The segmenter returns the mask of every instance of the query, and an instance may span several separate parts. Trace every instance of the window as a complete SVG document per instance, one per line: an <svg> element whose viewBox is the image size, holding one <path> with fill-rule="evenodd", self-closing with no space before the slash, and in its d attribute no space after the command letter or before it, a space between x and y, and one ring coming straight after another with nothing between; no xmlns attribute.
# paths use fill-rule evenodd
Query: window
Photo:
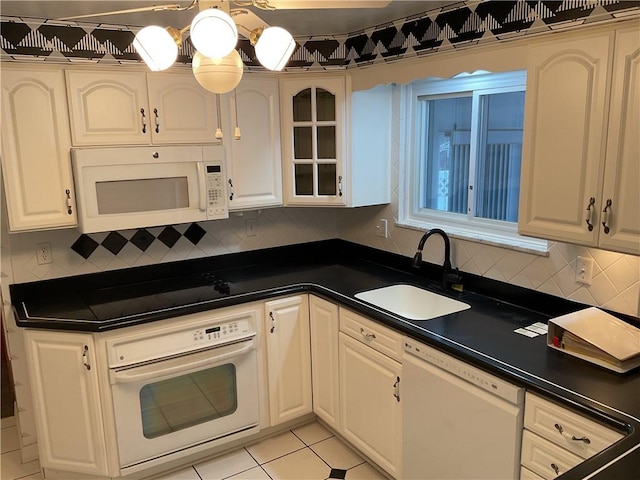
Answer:
<svg viewBox="0 0 640 480"><path fill-rule="evenodd" d="M450 234L472 239L516 246L527 249L547 251L546 241L519 236L517 232L520 174L524 120L525 72L467 74L450 79L415 82L404 88L404 104L407 109L406 149L401 160L405 179L401 183L400 224L422 228L444 227Z"/></svg>

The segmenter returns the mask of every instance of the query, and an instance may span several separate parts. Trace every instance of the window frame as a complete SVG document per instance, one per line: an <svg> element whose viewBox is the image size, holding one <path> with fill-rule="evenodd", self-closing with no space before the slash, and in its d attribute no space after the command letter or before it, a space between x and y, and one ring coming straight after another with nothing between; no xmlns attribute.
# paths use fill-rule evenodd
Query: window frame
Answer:
<svg viewBox="0 0 640 480"><path fill-rule="evenodd" d="M475 217L469 208L474 200L468 195L468 206L466 214L439 211L420 207L420 196L424 190L421 180L423 176L423 167L422 154L425 144L426 134L423 130L424 109L420 103L427 99L449 98L466 94L472 97L472 112L470 156L472 160L469 167L470 185L475 182L476 157L478 140L477 135L479 119L478 110L481 95L522 91L526 91L526 70L513 71L515 72L493 73L481 71L470 74L465 73L446 79L430 79L417 81L400 87L400 118L404 119L400 126L401 146L399 157L399 198L398 225L421 230L435 228L444 228L450 236L536 253L546 254L550 243L545 240L519 235L517 231L517 223Z"/></svg>

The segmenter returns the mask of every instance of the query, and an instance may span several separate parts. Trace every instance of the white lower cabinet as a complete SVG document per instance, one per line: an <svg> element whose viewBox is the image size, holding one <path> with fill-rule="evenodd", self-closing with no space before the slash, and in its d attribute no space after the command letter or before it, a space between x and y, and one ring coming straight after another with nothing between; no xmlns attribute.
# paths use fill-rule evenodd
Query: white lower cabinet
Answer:
<svg viewBox="0 0 640 480"><path fill-rule="evenodd" d="M339 335L340 393L340 434L394 478L401 478L402 440L401 429L402 421L399 388L401 363L341 331Z"/></svg>
<svg viewBox="0 0 640 480"><path fill-rule="evenodd" d="M309 300L310 318L312 373L313 407L314 413L328 425L335 429L339 429L339 358L338 349L339 327L338 306L332 303L311 295Z"/></svg>
<svg viewBox="0 0 640 480"><path fill-rule="evenodd" d="M622 433L615 431L562 406L527 392L525 402L525 412L522 445L521 466L546 479L553 479L569 470L578 464L616 442L623 437Z"/></svg>
<svg viewBox="0 0 640 480"><path fill-rule="evenodd" d="M300 295L265 302L265 328L270 420L272 426L294 419L312 411L311 363L308 295Z"/></svg>
<svg viewBox="0 0 640 480"><path fill-rule="evenodd" d="M94 475L108 475L107 449L108 441L103 424L101 399L98 381L98 372L93 337L89 334L35 330L25 330L25 340L38 436L40 463L41 467Z"/></svg>

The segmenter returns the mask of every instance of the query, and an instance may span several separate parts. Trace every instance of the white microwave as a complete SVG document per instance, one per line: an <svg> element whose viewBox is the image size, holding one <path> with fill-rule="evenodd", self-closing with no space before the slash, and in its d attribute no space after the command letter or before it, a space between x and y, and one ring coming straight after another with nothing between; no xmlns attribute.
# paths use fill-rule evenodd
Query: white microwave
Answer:
<svg viewBox="0 0 640 480"><path fill-rule="evenodd" d="M111 231L228 218L228 209L223 146L163 146L159 147L96 148L72 149L72 161L78 213L79 230L84 233Z"/></svg>

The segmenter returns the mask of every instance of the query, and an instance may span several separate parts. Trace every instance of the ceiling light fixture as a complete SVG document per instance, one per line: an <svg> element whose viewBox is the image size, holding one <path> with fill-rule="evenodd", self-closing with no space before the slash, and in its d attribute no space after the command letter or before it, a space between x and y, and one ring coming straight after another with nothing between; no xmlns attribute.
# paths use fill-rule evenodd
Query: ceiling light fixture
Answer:
<svg viewBox="0 0 640 480"><path fill-rule="evenodd" d="M193 45L197 51L192 60L192 69L197 80L204 88L215 93L227 93L237 86L242 76L242 61L235 49L238 39L238 28L242 29L244 37L248 38L255 49L257 59L267 70L282 71L295 49L296 44L291 34L281 27L270 27L252 12L245 9L229 10L229 3L241 6L253 6L266 10L274 10L267 0L194 0L190 6L182 8L177 5L169 5L167 10L188 10L197 6L201 9L189 25L180 30L170 27L149 26L142 29L136 34L133 44L135 49L152 71L160 71L168 68L176 61L183 34L188 31ZM236 23L233 17L246 15L247 27Z"/></svg>
<svg viewBox="0 0 640 480"><path fill-rule="evenodd" d="M213 58L207 57L196 51L192 61L192 70L195 77L199 84L208 91L219 94L230 92L238 85L242 77L243 71L243 64L239 54L236 50L232 50L228 55L222 58Z"/></svg>
<svg viewBox="0 0 640 480"><path fill-rule="evenodd" d="M209 8L199 12L192 21L190 28L190 38L195 48L202 54L211 58L221 58L227 56L235 47L237 43L238 31L235 23L229 15L220 9L213 8Z"/></svg>
<svg viewBox="0 0 640 480"><path fill-rule="evenodd" d="M296 44L292 36L288 31L280 27L275 26L264 29L262 28L252 31L250 41L255 48L256 56L262 65L269 70L278 71L282 70L290 58L295 48Z"/></svg>
<svg viewBox="0 0 640 480"><path fill-rule="evenodd" d="M149 68L153 71L161 71L167 69L176 61L182 34L180 30L172 27L163 28L159 26L151 25L144 28L137 33L134 39L133 45Z"/></svg>

